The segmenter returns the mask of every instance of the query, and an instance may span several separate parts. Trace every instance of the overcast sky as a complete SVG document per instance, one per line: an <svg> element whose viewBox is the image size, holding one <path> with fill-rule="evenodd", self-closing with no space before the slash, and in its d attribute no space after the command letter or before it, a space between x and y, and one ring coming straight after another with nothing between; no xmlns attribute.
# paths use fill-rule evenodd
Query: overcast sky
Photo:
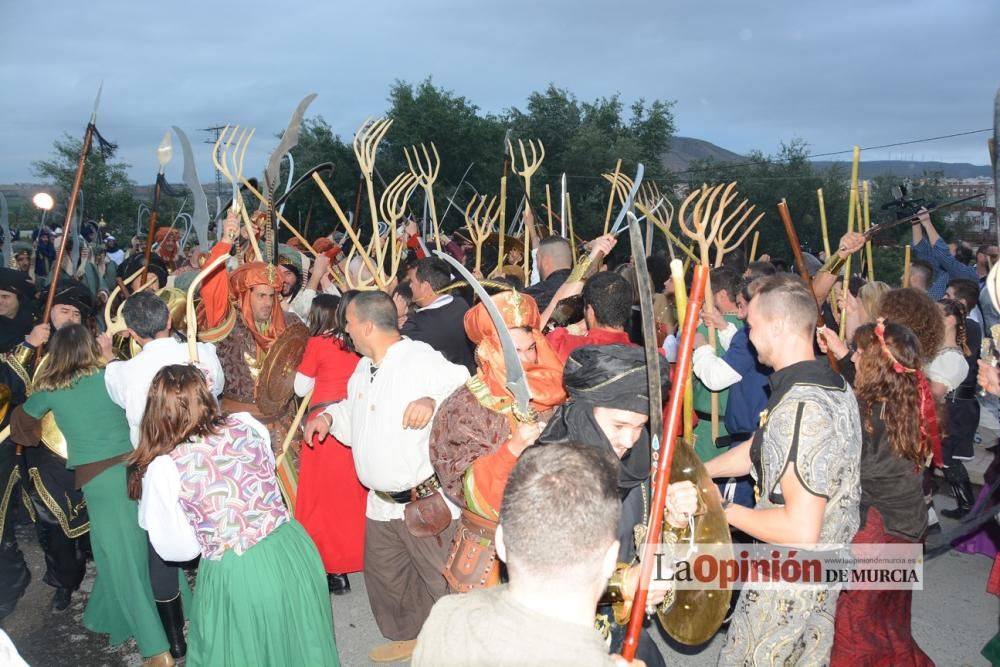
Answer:
<svg viewBox="0 0 1000 667"><path fill-rule="evenodd" d="M319 93L308 115L321 115L347 139L364 118L384 111L388 88L395 79L417 82L431 74L435 82L491 112L524 105L528 94L553 82L585 100L620 92L626 102L639 97L674 100L677 134L705 139L741 154L755 148L775 153L780 142L802 137L818 153L991 128L993 97L1000 83L1000 3L996 0L841 0L837 2L620 0L612 2L534 0L482 3L471 0L223 2L6 1L0 19L0 183L34 181L30 162L49 156L53 139L65 132L81 136L99 83L105 81L97 127L120 147L119 157L132 165L131 177L144 184L154 180L157 146L170 124L186 129L196 148L200 180L211 181L210 149L198 129L233 122L258 128L247 162L249 173L259 172L296 104L307 92ZM865 153L863 158L987 163L986 132L975 135ZM178 150L166 176L179 183L183 161Z"/></svg>

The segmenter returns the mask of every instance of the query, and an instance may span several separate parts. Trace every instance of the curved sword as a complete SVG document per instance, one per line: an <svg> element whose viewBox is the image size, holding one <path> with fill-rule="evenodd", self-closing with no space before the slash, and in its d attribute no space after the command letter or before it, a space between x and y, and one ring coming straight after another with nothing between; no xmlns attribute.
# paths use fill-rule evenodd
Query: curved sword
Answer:
<svg viewBox="0 0 1000 667"><path fill-rule="evenodd" d="M276 191L279 180L281 161L288 152L297 145L302 122L305 111L318 94L312 93L302 99L294 111L290 120L277 145L269 157L264 174L264 182ZM266 210L266 206L261 204L261 210ZM288 178L291 179L291 171Z"/></svg>
<svg viewBox="0 0 1000 667"><path fill-rule="evenodd" d="M3 250L3 267L12 268L12 258L13 260L12 250L13 240L10 233L8 214L8 205L6 197L0 192L0 228L3 234L2 246Z"/></svg>
<svg viewBox="0 0 1000 667"><path fill-rule="evenodd" d="M194 156L188 137L179 127L173 125L172 129L178 137L184 157L183 181L192 194L193 202L193 211L191 215L191 226L197 235L199 246L202 250L208 250L210 246L208 236L210 216L208 208L207 198L198 178Z"/></svg>
<svg viewBox="0 0 1000 667"><path fill-rule="evenodd" d="M436 249L432 254L448 263L472 288L485 307L496 329L502 349L506 374L506 386L513 396L515 403L514 415L520 421L533 421L533 414L530 407L531 395L526 376L515 345L507 327L493 300L476 278L459 262L453 257Z"/></svg>

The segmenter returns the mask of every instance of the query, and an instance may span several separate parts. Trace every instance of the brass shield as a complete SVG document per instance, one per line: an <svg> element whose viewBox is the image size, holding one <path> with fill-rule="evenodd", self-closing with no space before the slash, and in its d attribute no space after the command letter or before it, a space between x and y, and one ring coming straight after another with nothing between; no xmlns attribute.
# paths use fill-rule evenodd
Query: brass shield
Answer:
<svg viewBox="0 0 1000 667"><path fill-rule="evenodd" d="M256 403L262 415L277 415L294 396L294 381L296 370L304 355L306 344L309 338L309 332L305 325L300 322L296 322L287 327L283 333L272 345L264 360L256 383L255 392Z"/></svg>

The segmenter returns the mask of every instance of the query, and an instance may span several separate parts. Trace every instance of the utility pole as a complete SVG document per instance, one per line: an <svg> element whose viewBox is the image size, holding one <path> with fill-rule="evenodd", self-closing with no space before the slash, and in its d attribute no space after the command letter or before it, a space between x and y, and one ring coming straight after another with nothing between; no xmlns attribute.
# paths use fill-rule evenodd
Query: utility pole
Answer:
<svg viewBox="0 0 1000 667"><path fill-rule="evenodd" d="M203 142L214 146L218 141L223 130L227 128L227 126L213 126L215 127L202 128L199 131L212 133L212 138L206 140ZM222 204L218 204L220 193L222 190L222 173L217 169L215 169L215 197L217 201L217 207ZM218 216L219 210L216 211L216 216Z"/></svg>

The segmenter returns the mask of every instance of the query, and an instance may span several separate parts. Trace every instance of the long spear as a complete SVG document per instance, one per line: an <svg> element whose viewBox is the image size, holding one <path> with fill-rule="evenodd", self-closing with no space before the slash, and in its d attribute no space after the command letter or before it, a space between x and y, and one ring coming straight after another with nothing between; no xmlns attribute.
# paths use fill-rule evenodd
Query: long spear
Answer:
<svg viewBox="0 0 1000 667"><path fill-rule="evenodd" d="M165 176L165 169L172 156L171 135L170 130L167 130L157 150L157 157L159 168L154 189L153 202L149 220L146 243L144 253L144 265L143 272L140 277L140 285L145 284L151 258L152 246L156 230L156 225L158 217L158 209L162 188L166 181Z"/></svg>
<svg viewBox="0 0 1000 667"><path fill-rule="evenodd" d="M68 203L62 238L57 255L41 322L48 322L55 295L57 290L60 270L63 262L67 242L70 235L69 231L73 216L76 202L81 186L85 168L86 160L91 148L94 135L96 131L96 118L100 100L103 82L99 87L92 114L86 128L76 171Z"/></svg>
<svg viewBox="0 0 1000 667"><path fill-rule="evenodd" d="M638 640L645 616L646 603L662 529L664 508L669 477L681 425L681 413L683 405L684 381L675 381L671 389L662 442L662 454L659 458L654 480L654 488L647 533L641 556L639 582L633 601L629 622L624 641L622 654L626 661L632 661L638 647ZM709 270L705 264L695 267L691 291L679 345L674 377L680 379L687 377L692 365L692 344L700 316ZM661 434L653 434L654 439Z"/></svg>

